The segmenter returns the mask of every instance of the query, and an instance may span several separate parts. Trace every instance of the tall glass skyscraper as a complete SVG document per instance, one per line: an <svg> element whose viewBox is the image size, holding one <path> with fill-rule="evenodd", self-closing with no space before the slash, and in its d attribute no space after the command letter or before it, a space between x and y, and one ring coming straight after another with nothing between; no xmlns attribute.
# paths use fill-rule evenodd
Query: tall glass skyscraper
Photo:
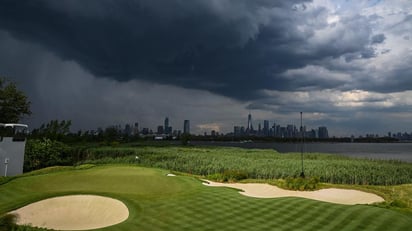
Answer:
<svg viewBox="0 0 412 231"><path fill-rule="evenodd" d="M184 120L184 126L183 130L184 134L190 134L190 121L188 120Z"/></svg>
<svg viewBox="0 0 412 231"><path fill-rule="evenodd" d="M169 128L169 121L168 117L166 117L164 123L164 132L165 134L169 134L170 133Z"/></svg>
<svg viewBox="0 0 412 231"><path fill-rule="evenodd" d="M253 131L252 118L251 114L249 112L248 118L247 131L249 132Z"/></svg>

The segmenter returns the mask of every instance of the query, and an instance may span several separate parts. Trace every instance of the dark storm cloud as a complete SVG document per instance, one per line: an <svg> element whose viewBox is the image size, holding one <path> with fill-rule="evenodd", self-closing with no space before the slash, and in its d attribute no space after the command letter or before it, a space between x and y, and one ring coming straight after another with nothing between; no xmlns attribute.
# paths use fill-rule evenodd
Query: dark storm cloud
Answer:
<svg viewBox="0 0 412 231"><path fill-rule="evenodd" d="M373 36L372 35L371 42L372 44L376 44L384 42L384 41L386 38L384 34L378 34Z"/></svg>
<svg viewBox="0 0 412 231"><path fill-rule="evenodd" d="M367 18L360 16L356 18L342 18L343 27L327 24L327 10L321 7L310 9L305 4L309 1L229 0L214 1L200 0L183 1L173 0L155 1L151 0L99 1L7 1L0 2L0 28L10 33L16 38L39 44L64 59L73 60L98 77L107 77L122 81L138 79L190 88L202 89L240 99L250 99L259 97L259 89L290 90L305 84L301 81L282 78L282 73L290 69L302 68L311 63L318 62L328 57L336 58L346 55L349 62L351 56L370 58L376 55L370 44L382 43L386 37L382 34L371 36ZM327 88L335 86L338 82L317 82L319 88ZM326 35L318 35L314 30L331 30Z"/></svg>
<svg viewBox="0 0 412 231"><path fill-rule="evenodd" d="M372 90L380 92L390 93L396 91L398 92L411 90L412 82L412 70L409 66L405 65L406 66L399 67L398 69L392 70L384 74L389 77L381 81L383 82L371 83L363 83L364 90L365 89ZM412 62L412 58L407 61Z"/></svg>
<svg viewBox="0 0 412 231"><path fill-rule="evenodd" d="M366 49L361 52L360 53L361 56L360 57L365 59L372 58L377 56L376 50L372 48L368 48L370 49Z"/></svg>

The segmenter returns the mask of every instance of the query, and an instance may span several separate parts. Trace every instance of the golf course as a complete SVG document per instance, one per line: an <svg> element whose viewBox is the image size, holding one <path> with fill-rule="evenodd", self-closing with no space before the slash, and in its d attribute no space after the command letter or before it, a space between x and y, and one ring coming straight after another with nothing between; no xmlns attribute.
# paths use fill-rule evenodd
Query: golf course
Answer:
<svg viewBox="0 0 412 231"><path fill-rule="evenodd" d="M270 198L257 198L241 195L238 190L226 187L207 187L196 177L185 174L169 175L170 171L162 169L122 164L96 165L89 164L76 167L58 167L41 170L12 179L0 185L0 215L44 199L70 195L96 195L115 199L124 203L128 209L128 216L125 221L99 230L235 230L386 230L409 230L412 225L412 216L390 209L369 205L344 205L294 197ZM20 225L17 230L45 230Z"/></svg>

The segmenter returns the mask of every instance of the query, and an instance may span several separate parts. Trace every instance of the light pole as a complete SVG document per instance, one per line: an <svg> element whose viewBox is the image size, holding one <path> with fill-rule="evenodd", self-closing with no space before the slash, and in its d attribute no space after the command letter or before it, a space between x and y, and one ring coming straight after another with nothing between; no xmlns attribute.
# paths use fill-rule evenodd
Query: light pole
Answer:
<svg viewBox="0 0 412 231"><path fill-rule="evenodd" d="M304 113L300 112L301 122L301 133L302 137L301 142L301 172L300 177L305 178L304 170L303 161L303 152L304 138L304 134L303 123L302 114Z"/></svg>
<svg viewBox="0 0 412 231"><path fill-rule="evenodd" d="M5 163L4 161L5 167L5 172L4 176L7 177L7 173L8 169L9 158L5 158Z"/></svg>

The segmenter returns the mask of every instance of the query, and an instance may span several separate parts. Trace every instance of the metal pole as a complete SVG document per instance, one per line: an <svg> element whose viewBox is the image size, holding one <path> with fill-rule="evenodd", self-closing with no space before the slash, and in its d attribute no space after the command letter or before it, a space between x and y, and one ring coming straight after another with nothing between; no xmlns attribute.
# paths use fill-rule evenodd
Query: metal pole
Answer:
<svg viewBox="0 0 412 231"><path fill-rule="evenodd" d="M302 114L304 113L300 112L301 120L301 133L302 137L300 138L302 138L301 143L301 173L300 175L303 179L305 176L304 172L303 159L303 150L304 146L303 148L304 142L304 134Z"/></svg>
<svg viewBox="0 0 412 231"><path fill-rule="evenodd" d="M4 176L7 177L8 166L9 158L5 158L5 163L4 161L5 165L5 172Z"/></svg>

